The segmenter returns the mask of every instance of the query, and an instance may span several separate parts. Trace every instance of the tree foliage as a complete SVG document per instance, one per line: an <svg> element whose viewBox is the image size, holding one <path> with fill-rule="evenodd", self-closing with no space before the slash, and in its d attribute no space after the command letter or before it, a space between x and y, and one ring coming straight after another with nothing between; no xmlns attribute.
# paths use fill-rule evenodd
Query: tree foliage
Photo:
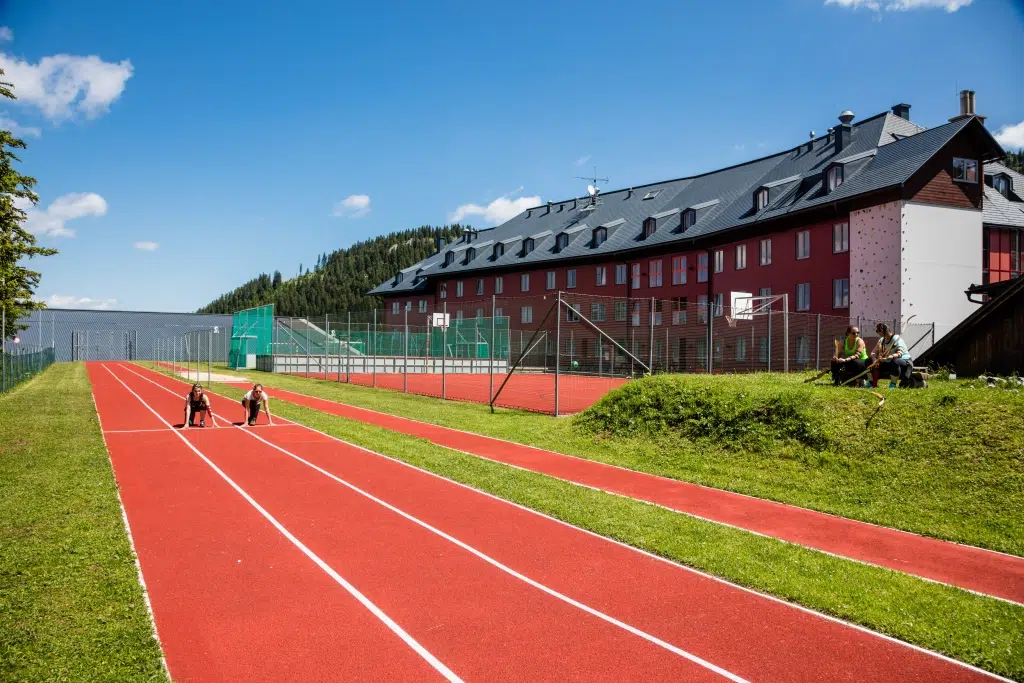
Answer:
<svg viewBox="0 0 1024 683"><path fill-rule="evenodd" d="M1005 160L1003 163L1010 169L1019 173L1024 173L1024 149L1021 149L1016 152L1007 151Z"/></svg>
<svg viewBox="0 0 1024 683"><path fill-rule="evenodd" d="M13 164L21 160L12 150L25 149L27 145L7 130L0 130L0 304L6 317L6 332L8 337L13 337L16 332L27 327L16 322L20 318L25 318L34 310L45 307L44 303L32 301L32 297L41 279L41 274L27 267L26 260L36 257L56 254L57 250L37 246L35 236L24 229L23 224L27 217L24 208L37 203L38 197L33 191L36 180L17 171ZM11 84L0 79L0 97L16 100ZM0 77L5 73L0 68Z"/></svg>
<svg viewBox="0 0 1024 683"><path fill-rule="evenodd" d="M416 229L397 232L354 244L349 248L318 256L316 269L310 273L308 268L297 277L282 281L279 270L272 277L264 273L198 310L202 313L230 313L247 308L271 303L275 304L275 315L306 316L369 309L383 305L380 298L366 295L367 291L394 276L397 271L410 266L431 255L435 248L435 239L439 237L451 242L462 234L465 227L457 224L443 227L422 226Z"/></svg>

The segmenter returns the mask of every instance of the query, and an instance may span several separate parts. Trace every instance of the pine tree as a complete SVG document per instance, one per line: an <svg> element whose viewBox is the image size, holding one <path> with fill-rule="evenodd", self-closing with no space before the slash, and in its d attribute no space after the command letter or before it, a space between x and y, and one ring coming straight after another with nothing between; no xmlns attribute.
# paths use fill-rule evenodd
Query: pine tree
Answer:
<svg viewBox="0 0 1024 683"><path fill-rule="evenodd" d="M44 303L32 301L32 296L40 281L41 274L24 266L24 259L57 254L55 249L36 246L36 238L22 226L27 217L25 207L38 203L38 196L32 191L36 182L34 178L20 174L12 165L20 160L12 150L17 149L26 149L26 144L7 130L0 130L0 305L6 317L6 336L11 337L18 331L27 327L17 323L17 319L26 317L31 311L46 307ZM16 99L11 84L0 80L0 95L12 100ZM0 68L0 77L5 73Z"/></svg>
<svg viewBox="0 0 1024 683"><path fill-rule="evenodd" d="M279 270L275 270L273 275L272 286L273 289L277 289L281 285L282 281L282 276Z"/></svg>

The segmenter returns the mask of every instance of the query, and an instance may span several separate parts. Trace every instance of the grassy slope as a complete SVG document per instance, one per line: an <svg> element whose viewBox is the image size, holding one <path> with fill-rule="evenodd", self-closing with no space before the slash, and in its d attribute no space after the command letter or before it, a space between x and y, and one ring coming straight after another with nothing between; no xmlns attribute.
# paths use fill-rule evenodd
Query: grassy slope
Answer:
<svg viewBox="0 0 1024 683"><path fill-rule="evenodd" d="M277 400L274 404L274 412L335 436L556 517L564 521L756 589L790 600L1002 674L1024 680L1024 608L879 568L868 566L676 513L655 506L573 485L542 475L519 470L430 444L426 441ZM243 391L233 386L214 384L216 392L236 399Z"/></svg>
<svg viewBox="0 0 1024 683"><path fill-rule="evenodd" d="M830 441L824 449L788 441L754 440L739 448L730 438L683 438L674 433L621 435L593 434L582 426L583 419L555 420L547 416L508 410L491 415L487 407L343 384L249 371L245 375L283 388L442 425L494 436L637 470L788 503L923 534L1024 556L1024 393L992 389L968 381L936 382L926 391L887 391L887 403L866 429L865 420L877 402L865 391L802 384L803 376L761 375L718 376L714 381L738 392L791 392ZM674 376L688 386L706 386L706 377Z"/></svg>
<svg viewBox="0 0 1024 683"><path fill-rule="evenodd" d="M0 400L0 646L0 680L79 680L142 681L165 680L159 645L154 638L132 552L122 520L115 482L98 424L87 375L83 364L58 364Z"/></svg>

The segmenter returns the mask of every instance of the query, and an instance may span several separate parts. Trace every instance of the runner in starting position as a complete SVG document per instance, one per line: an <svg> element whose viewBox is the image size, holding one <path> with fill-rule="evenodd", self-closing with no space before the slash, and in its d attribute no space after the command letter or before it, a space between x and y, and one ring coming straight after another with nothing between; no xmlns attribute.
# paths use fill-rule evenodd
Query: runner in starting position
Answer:
<svg viewBox="0 0 1024 683"><path fill-rule="evenodd" d="M266 412L268 419L268 423L272 425L273 423L268 404L268 397L264 391L262 384L255 384L252 389L243 396L241 403L245 411L245 418L249 426L255 426L261 405Z"/></svg>
<svg viewBox="0 0 1024 683"><path fill-rule="evenodd" d="M185 419L182 427L195 427L194 419L198 413L200 419L199 426L205 428L205 419L208 414L212 417L212 410L209 398L204 392L201 384L195 383L185 399Z"/></svg>

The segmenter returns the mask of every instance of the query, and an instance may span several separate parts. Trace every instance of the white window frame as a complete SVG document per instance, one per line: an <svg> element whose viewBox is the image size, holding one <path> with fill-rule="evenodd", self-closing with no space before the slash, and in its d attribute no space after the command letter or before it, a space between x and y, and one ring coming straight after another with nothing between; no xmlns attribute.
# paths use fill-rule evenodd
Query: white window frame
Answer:
<svg viewBox="0 0 1024 683"><path fill-rule="evenodd" d="M689 210L684 211L682 217L681 224L684 231L688 229L693 226L696 222L696 211L692 209L687 209Z"/></svg>
<svg viewBox="0 0 1024 683"><path fill-rule="evenodd" d="M570 269L566 271L566 285L567 289L571 289L576 288L576 269Z"/></svg>
<svg viewBox="0 0 1024 683"><path fill-rule="evenodd" d="M760 239L759 248L759 262L761 266L767 266L772 264L772 239L770 238Z"/></svg>
<svg viewBox="0 0 1024 683"><path fill-rule="evenodd" d="M953 157L953 164L952 177L955 182L969 183L974 184L978 183L978 171L979 165L977 159L972 159L957 157ZM962 166L962 176L958 178L958 166ZM970 177L972 169L973 171L973 178Z"/></svg>
<svg viewBox="0 0 1024 683"><path fill-rule="evenodd" d="M496 276L494 279L494 294L503 294L503 276Z"/></svg>
<svg viewBox="0 0 1024 683"><path fill-rule="evenodd" d="M594 247L598 247L607 241L607 229L603 227L598 227L593 232L592 242Z"/></svg>
<svg viewBox="0 0 1024 683"><path fill-rule="evenodd" d="M713 317L722 317L724 313L724 293L717 293L713 295Z"/></svg>
<svg viewBox="0 0 1024 683"><path fill-rule="evenodd" d="M535 248L535 240L532 238L528 238L523 241L523 256L527 255L532 252Z"/></svg>
<svg viewBox="0 0 1024 683"><path fill-rule="evenodd" d="M769 199L770 197L768 188L758 189L755 195L756 206L758 211L765 209L769 204Z"/></svg>
<svg viewBox="0 0 1024 683"><path fill-rule="evenodd" d="M596 271L595 278L596 286L605 286L607 283L607 268L604 266L597 266Z"/></svg>
<svg viewBox="0 0 1024 683"><path fill-rule="evenodd" d="M626 264L617 264L615 272L615 284L619 285L626 284L628 280L628 272Z"/></svg>
<svg viewBox="0 0 1024 683"><path fill-rule="evenodd" d="M656 219L652 218L647 218L643 223L643 234L644 240L654 235L656 231L657 227L657 223Z"/></svg>
<svg viewBox="0 0 1024 683"><path fill-rule="evenodd" d="M638 290L641 285L641 271L639 262L631 263L631 271L630 275L631 281L631 290Z"/></svg>
<svg viewBox="0 0 1024 683"><path fill-rule="evenodd" d="M656 259L649 262L649 287L661 287L663 283L663 259Z"/></svg>
<svg viewBox="0 0 1024 683"><path fill-rule="evenodd" d="M1006 176L1001 175L993 177L993 188L1004 197L1008 197L1010 184Z"/></svg>
<svg viewBox="0 0 1024 683"><path fill-rule="evenodd" d="M844 253L849 251L849 222L841 222L833 225L833 254Z"/></svg>
<svg viewBox="0 0 1024 683"><path fill-rule="evenodd" d="M556 287L556 271L546 271L546 290L554 290Z"/></svg>
<svg viewBox="0 0 1024 683"><path fill-rule="evenodd" d="M796 286L796 310L800 312L805 312L810 310L811 303L810 302L810 283L798 283ZM806 293L805 300L802 300L801 293Z"/></svg>
<svg viewBox="0 0 1024 683"><path fill-rule="evenodd" d="M677 256L672 258L672 285L683 285L687 284L687 275L688 257L684 255L685 256Z"/></svg>
<svg viewBox="0 0 1024 683"><path fill-rule="evenodd" d="M736 246L735 259L735 270L742 270L746 269L747 244L741 244Z"/></svg>
<svg viewBox="0 0 1024 683"><path fill-rule="evenodd" d="M447 297L447 283L442 283L440 289L440 298L442 299L446 299Z"/></svg>
<svg viewBox="0 0 1024 683"><path fill-rule="evenodd" d="M826 176L827 188L828 192L831 192L838 188L844 181L844 170L842 165L834 165L828 169Z"/></svg>
<svg viewBox="0 0 1024 683"><path fill-rule="evenodd" d="M427 313L427 300L421 299L418 303L418 313Z"/></svg>
<svg viewBox="0 0 1024 683"><path fill-rule="evenodd" d="M476 296L483 296L485 288L484 279L480 278L481 279L477 279L476 288Z"/></svg>
<svg viewBox="0 0 1024 683"><path fill-rule="evenodd" d="M459 298L463 296L464 288L463 280L462 282L461 280L456 282L456 297Z"/></svg>
<svg viewBox="0 0 1024 683"><path fill-rule="evenodd" d="M714 273L717 274L724 272L724 249L719 249L714 251Z"/></svg>
<svg viewBox="0 0 1024 683"><path fill-rule="evenodd" d="M845 309L849 308L849 300L850 296L849 287L849 278L833 279L833 308L838 309Z"/></svg>
<svg viewBox="0 0 1024 683"><path fill-rule="evenodd" d="M574 323L579 322L579 311L580 303L574 304L567 304L566 309L566 322L570 323Z"/></svg>
<svg viewBox="0 0 1024 683"><path fill-rule="evenodd" d="M797 259L802 260L810 258L811 253L810 240L810 230L804 230L797 233L796 237L797 239Z"/></svg>
<svg viewBox="0 0 1024 683"><path fill-rule="evenodd" d="M738 361L747 361L747 341L746 336L739 336L736 338L735 351L735 359Z"/></svg>
<svg viewBox="0 0 1024 683"><path fill-rule="evenodd" d="M606 303L595 303L597 302L591 304L591 315L590 319L594 322L606 322Z"/></svg>
<svg viewBox="0 0 1024 683"><path fill-rule="evenodd" d="M529 292L530 286L530 274L528 273L521 274L520 283L521 292Z"/></svg>
<svg viewBox="0 0 1024 683"><path fill-rule="evenodd" d="M531 324L533 321L532 310L532 306L521 306L521 324Z"/></svg>
<svg viewBox="0 0 1024 683"><path fill-rule="evenodd" d="M395 315L399 314L400 310L400 302L396 301L392 301L392 314Z"/></svg>
<svg viewBox="0 0 1024 683"><path fill-rule="evenodd" d="M699 283L708 282L709 272L708 255L706 252L698 253L697 280Z"/></svg>
<svg viewBox="0 0 1024 683"><path fill-rule="evenodd" d="M556 250L561 251L568 247L569 241L569 236L563 232L556 237Z"/></svg>

